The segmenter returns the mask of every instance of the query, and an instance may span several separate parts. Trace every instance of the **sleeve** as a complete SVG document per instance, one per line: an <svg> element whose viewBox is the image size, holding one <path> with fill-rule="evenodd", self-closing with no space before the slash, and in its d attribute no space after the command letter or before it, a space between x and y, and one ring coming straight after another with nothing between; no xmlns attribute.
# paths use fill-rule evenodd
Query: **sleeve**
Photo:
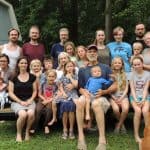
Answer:
<svg viewBox="0 0 150 150"><path fill-rule="evenodd" d="M53 57L55 57L54 51L55 53L55 44L53 44L50 52L51 57L55 58Z"/></svg>
<svg viewBox="0 0 150 150"><path fill-rule="evenodd" d="M111 79L107 80L106 79L102 79L102 84L104 84L108 86L110 86L113 82Z"/></svg>
<svg viewBox="0 0 150 150"><path fill-rule="evenodd" d="M32 74L30 74L30 78L31 82L35 82L36 78L36 76Z"/></svg>
<svg viewBox="0 0 150 150"><path fill-rule="evenodd" d="M129 43L128 50L128 57L129 59L132 55L132 48L130 44Z"/></svg>

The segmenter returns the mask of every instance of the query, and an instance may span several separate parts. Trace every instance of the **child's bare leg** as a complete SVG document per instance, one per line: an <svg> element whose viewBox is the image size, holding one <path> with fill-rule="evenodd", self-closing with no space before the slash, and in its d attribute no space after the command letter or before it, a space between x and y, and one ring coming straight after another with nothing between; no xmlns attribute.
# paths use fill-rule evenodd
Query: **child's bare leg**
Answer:
<svg viewBox="0 0 150 150"><path fill-rule="evenodd" d="M54 122L57 122L57 116L56 118L57 114L57 106L55 102L53 100L52 103L52 112L53 116L52 119L48 124L49 126L53 125Z"/></svg>
<svg viewBox="0 0 150 150"><path fill-rule="evenodd" d="M90 99L88 98L86 98L86 114L85 118L86 120L90 120Z"/></svg>

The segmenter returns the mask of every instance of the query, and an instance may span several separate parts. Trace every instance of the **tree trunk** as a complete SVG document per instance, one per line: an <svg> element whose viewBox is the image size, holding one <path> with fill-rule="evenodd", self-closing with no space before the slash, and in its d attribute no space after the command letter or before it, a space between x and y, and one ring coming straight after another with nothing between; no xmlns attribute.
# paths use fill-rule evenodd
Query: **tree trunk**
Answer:
<svg viewBox="0 0 150 150"><path fill-rule="evenodd" d="M106 38L106 42L109 42L111 40L112 30L112 0L106 0L105 9L105 26Z"/></svg>

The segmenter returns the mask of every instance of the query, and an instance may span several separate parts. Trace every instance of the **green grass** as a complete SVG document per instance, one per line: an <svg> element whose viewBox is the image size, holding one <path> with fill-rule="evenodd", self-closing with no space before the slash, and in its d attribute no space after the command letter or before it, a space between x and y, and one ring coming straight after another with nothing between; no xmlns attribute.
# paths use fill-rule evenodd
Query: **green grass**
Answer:
<svg viewBox="0 0 150 150"><path fill-rule="evenodd" d="M16 129L15 124L17 122L13 121L7 121L3 123L0 123L0 150L76 150L77 140L65 140L61 139L61 128L56 129L55 127L48 136L45 136L42 131L38 132L32 137L30 141L26 142L19 143L15 142ZM112 129L112 128L107 129L106 133L108 145L107 143L107 150L138 150L138 148L134 140L132 128L131 126L128 130L128 134L122 135L117 135L113 134ZM88 150L95 150L95 148L98 142L98 134L96 133L86 133L86 141L88 145Z"/></svg>

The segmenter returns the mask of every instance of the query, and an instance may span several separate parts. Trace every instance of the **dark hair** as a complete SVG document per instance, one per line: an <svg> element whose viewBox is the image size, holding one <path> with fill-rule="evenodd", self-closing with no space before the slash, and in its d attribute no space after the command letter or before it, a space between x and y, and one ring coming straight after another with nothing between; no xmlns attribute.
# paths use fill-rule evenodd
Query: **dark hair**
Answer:
<svg viewBox="0 0 150 150"><path fill-rule="evenodd" d="M25 59L26 60L28 65L27 70L28 73L29 71L29 62L27 58L28 57L23 56L19 58L18 59L16 63L15 74L16 77L20 72L18 65L21 60Z"/></svg>
<svg viewBox="0 0 150 150"><path fill-rule="evenodd" d="M43 62L46 61L51 61L53 64L53 58L49 55L45 55L43 61Z"/></svg>
<svg viewBox="0 0 150 150"><path fill-rule="evenodd" d="M8 55L4 54L0 54L0 58L5 57L7 59L8 65L10 61Z"/></svg>
<svg viewBox="0 0 150 150"><path fill-rule="evenodd" d="M8 37L10 34L10 32L14 30L17 31L19 37L20 34L19 30L15 29L17 28L12 28L8 30Z"/></svg>

